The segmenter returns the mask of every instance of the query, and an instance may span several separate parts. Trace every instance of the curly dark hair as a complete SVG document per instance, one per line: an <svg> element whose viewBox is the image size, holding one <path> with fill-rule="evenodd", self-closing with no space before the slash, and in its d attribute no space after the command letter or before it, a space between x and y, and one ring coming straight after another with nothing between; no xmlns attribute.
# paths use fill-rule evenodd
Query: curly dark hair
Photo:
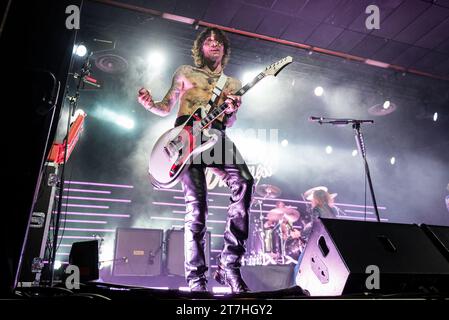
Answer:
<svg viewBox="0 0 449 320"><path fill-rule="evenodd" d="M209 27L201 32L197 37L194 42L193 46L191 50L192 52L192 56L194 60L195 66L200 68L204 66L205 64L202 48L204 41L212 34L216 35L217 40L223 44L224 48L224 52L222 60L222 68L226 65L229 59L230 53L230 42L225 33L221 30L217 28L211 28Z"/></svg>

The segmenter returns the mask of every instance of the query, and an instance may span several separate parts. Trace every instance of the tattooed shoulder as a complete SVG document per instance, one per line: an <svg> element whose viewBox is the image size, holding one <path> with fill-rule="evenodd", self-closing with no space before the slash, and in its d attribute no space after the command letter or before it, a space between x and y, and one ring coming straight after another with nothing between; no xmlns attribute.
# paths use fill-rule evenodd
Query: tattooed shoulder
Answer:
<svg viewBox="0 0 449 320"><path fill-rule="evenodd" d="M189 75L192 71L192 67L188 65L182 65L178 67L175 73L178 76L183 76L185 77Z"/></svg>

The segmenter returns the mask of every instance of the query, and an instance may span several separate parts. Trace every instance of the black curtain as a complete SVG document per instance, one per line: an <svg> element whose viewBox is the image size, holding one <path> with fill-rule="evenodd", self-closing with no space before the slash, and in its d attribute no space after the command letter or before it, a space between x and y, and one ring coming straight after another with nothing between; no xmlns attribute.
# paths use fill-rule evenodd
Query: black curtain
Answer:
<svg viewBox="0 0 449 320"><path fill-rule="evenodd" d="M2 160L2 177L3 187L2 196L4 203L0 233L2 250L0 259L0 288L2 296L10 294L15 285L15 279L19 270L22 248L26 238L27 228L34 202L33 200L39 184L40 173L54 138L63 103L66 85L77 29L66 29L66 20L69 15L66 11L67 6L76 5L81 9L82 0L41 0L37 1L9 0L0 7L3 27L0 36L0 67L2 79L1 92L3 121L2 132L4 149Z"/></svg>

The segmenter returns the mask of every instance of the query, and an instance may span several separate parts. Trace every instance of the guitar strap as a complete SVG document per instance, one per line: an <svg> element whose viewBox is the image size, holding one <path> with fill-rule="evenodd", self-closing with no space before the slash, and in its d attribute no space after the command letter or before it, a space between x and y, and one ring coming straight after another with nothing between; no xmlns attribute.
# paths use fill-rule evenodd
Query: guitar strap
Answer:
<svg viewBox="0 0 449 320"><path fill-rule="evenodd" d="M214 104L218 101L218 99L221 94L228 77L223 73L222 73L216 84L216 85L212 92L212 95L206 107L205 108L206 113L210 113L209 112Z"/></svg>

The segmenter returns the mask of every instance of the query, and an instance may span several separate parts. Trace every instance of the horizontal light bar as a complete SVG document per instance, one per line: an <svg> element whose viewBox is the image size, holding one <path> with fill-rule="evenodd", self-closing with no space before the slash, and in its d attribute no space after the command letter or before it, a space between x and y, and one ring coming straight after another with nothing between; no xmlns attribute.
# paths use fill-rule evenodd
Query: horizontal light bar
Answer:
<svg viewBox="0 0 449 320"><path fill-rule="evenodd" d="M68 199L83 200L99 201L112 202L118 202L131 203L131 200L127 199L121 199L103 198L84 197L72 196L63 196L64 199Z"/></svg>
<svg viewBox="0 0 449 320"><path fill-rule="evenodd" d="M130 218L130 214L123 214L105 213L100 213L84 212L80 212L66 211L62 213L65 215L71 215L90 216L101 216L106 217L125 218ZM56 212L57 211L53 211L54 215Z"/></svg>
<svg viewBox="0 0 449 320"><path fill-rule="evenodd" d="M349 209L343 211L345 212L358 213L365 214L365 213L364 211L354 210L347 210ZM374 214L373 212L367 211L366 214Z"/></svg>
<svg viewBox="0 0 449 320"><path fill-rule="evenodd" d="M212 292L215 293L219 293L217 294L224 293L232 293L231 288L227 287L212 287Z"/></svg>
<svg viewBox="0 0 449 320"><path fill-rule="evenodd" d="M152 202L153 204L158 205L176 206L180 206L185 207L185 204L176 203L164 202Z"/></svg>
<svg viewBox="0 0 449 320"><path fill-rule="evenodd" d="M85 220L67 219L61 219L61 222L75 223L79 223L96 224L107 224L107 221L93 220Z"/></svg>
<svg viewBox="0 0 449 320"><path fill-rule="evenodd" d="M107 194L111 194L111 191L99 190L80 189L65 188L64 187L64 191L71 192L79 192L92 193Z"/></svg>
<svg viewBox="0 0 449 320"><path fill-rule="evenodd" d="M224 220L208 220L208 222L215 223L219 223L224 224L227 222Z"/></svg>
<svg viewBox="0 0 449 320"><path fill-rule="evenodd" d="M132 185L113 184L99 183L92 182L78 181L65 181L66 184L74 184L83 185L102 186L108 187L127 188L134 188L134 186Z"/></svg>
<svg viewBox="0 0 449 320"><path fill-rule="evenodd" d="M182 218L177 218L163 217L151 216L150 219L156 220L160 220L177 221L184 221L184 219Z"/></svg>
<svg viewBox="0 0 449 320"><path fill-rule="evenodd" d="M358 217L346 216L345 219L340 219L343 220L356 220L363 221L367 220L372 221L377 221L377 218L373 218L367 217L366 219L362 217ZM388 221L388 219L386 218L382 218L379 220L384 221Z"/></svg>
<svg viewBox="0 0 449 320"><path fill-rule="evenodd" d="M59 235L58 238L69 239L95 239L95 237L93 236L75 236L63 235Z"/></svg>
<svg viewBox="0 0 449 320"><path fill-rule="evenodd" d="M73 207L90 208L104 209L108 209L111 207L107 206L93 205L75 204L67 203L62 203L62 206L69 207Z"/></svg>
<svg viewBox="0 0 449 320"><path fill-rule="evenodd" d="M72 231L90 232L102 232L111 233L111 232L115 233L117 231L114 229L99 229L81 228L69 228L61 227L63 228L59 228L59 230ZM50 229L54 229L52 226Z"/></svg>

